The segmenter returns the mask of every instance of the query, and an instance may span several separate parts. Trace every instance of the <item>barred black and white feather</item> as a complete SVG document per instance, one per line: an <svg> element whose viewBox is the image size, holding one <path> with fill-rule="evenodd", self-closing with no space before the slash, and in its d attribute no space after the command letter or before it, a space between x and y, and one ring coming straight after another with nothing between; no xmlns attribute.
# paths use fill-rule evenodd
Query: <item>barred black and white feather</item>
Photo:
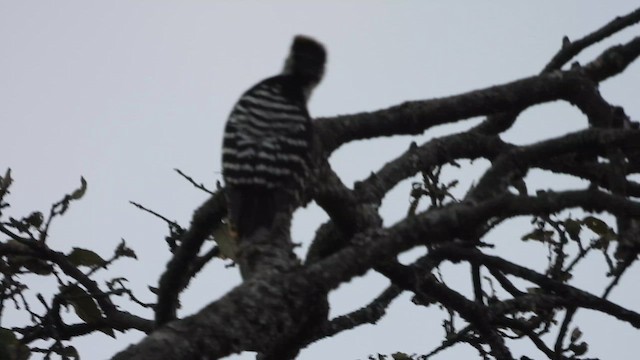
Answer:
<svg viewBox="0 0 640 360"><path fill-rule="evenodd" d="M262 81L243 94L231 112L224 132L222 161L224 178L228 193L229 217L240 236L247 236L260 227L270 227L277 212L289 210L298 201L307 181L311 160L312 125L306 104L312 90L322 78L326 56L324 48L314 40L306 37L298 36L294 40L291 50L281 74Z"/></svg>

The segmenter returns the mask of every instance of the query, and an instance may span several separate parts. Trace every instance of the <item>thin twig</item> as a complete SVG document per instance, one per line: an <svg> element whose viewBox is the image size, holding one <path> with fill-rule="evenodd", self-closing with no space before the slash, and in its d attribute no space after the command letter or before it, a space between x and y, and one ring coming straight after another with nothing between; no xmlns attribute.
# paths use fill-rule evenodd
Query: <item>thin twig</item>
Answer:
<svg viewBox="0 0 640 360"><path fill-rule="evenodd" d="M393 300L403 292L401 288L393 284L388 287L377 297L366 306L348 314L337 317L326 323L319 332L318 336L314 336L309 342L332 336L345 330L351 329L363 324L374 324L385 314L387 308Z"/></svg>
<svg viewBox="0 0 640 360"><path fill-rule="evenodd" d="M214 195L214 192L208 189L201 183L196 183L194 179L189 176L185 174L180 170L176 168L174 170L180 175L183 177L195 187L206 192L211 195Z"/></svg>
<svg viewBox="0 0 640 360"><path fill-rule="evenodd" d="M177 222L170 220L162 215L154 211L147 208L140 204L133 201L129 201L129 203L140 209L157 217L161 219L171 226L178 228L182 228L181 227Z"/></svg>
<svg viewBox="0 0 640 360"><path fill-rule="evenodd" d="M451 347L459 342L463 341L468 334L475 328L471 325L467 325L467 326L456 333L451 335L447 338L437 347L427 354L425 356L427 359L446 349Z"/></svg>
<svg viewBox="0 0 640 360"><path fill-rule="evenodd" d="M567 308L565 316L560 328L558 334L554 348L556 355L557 356L561 355L563 351L563 342L567 332L569 326L576 312L577 308L575 307Z"/></svg>
<svg viewBox="0 0 640 360"><path fill-rule="evenodd" d="M622 276L630 266L635 260L637 255L634 253L630 253L618 266L616 269L614 278L605 290L602 296L603 300L607 298L613 289L619 282Z"/></svg>

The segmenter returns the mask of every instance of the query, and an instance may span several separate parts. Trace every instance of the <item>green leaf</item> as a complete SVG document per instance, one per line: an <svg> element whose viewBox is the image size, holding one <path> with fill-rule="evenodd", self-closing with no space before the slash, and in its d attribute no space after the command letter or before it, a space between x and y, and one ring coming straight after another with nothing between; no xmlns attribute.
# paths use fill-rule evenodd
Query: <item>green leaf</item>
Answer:
<svg viewBox="0 0 640 360"><path fill-rule="evenodd" d="M599 235L603 235L609 233L610 229L608 225L603 221L597 218L592 216L588 216L583 219L583 222L590 230Z"/></svg>
<svg viewBox="0 0 640 360"><path fill-rule="evenodd" d="M106 261L93 251L85 249L74 247L71 253L66 257L70 262L76 266L99 267L105 265Z"/></svg>
<svg viewBox="0 0 640 360"><path fill-rule="evenodd" d="M123 238L121 242L118 246L115 251L115 254L120 257L128 257L132 258L137 259L137 257L135 253L131 248L127 247L125 242Z"/></svg>
<svg viewBox="0 0 640 360"><path fill-rule="evenodd" d="M73 307L76 313L81 319L87 323L92 323L101 319L102 315L95 301L85 290L74 284L69 286L61 287L61 293L67 302L69 304Z"/></svg>
<svg viewBox="0 0 640 360"><path fill-rule="evenodd" d="M586 342L582 342L578 344L570 344L569 349L574 352L575 355L580 356L585 354L588 350L588 345Z"/></svg>
<svg viewBox="0 0 640 360"><path fill-rule="evenodd" d="M609 237L603 236L594 241L593 245L595 249L608 249L608 248L610 244L610 239L607 238Z"/></svg>
<svg viewBox="0 0 640 360"><path fill-rule="evenodd" d="M11 168L8 168L4 176L0 178L0 190L6 190L11 184L13 180L11 177Z"/></svg>
<svg viewBox="0 0 640 360"><path fill-rule="evenodd" d="M230 230L228 225L222 223L214 230L213 235L215 240L217 244L220 249L220 254L225 258L235 260L236 256L237 248L237 235L233 234Z"/></svg>
<svg viewBox="0 0 640 360"><path fill-rule="evenodd" d="M581 227L581 222L569 218L564 221L564 227L570 238L575 241L577 241L581 238L579 236L581 231L582 225Z"/></svg>
<svg viewBox="0 0 640 360"><path fill-rule="evenodd" d="M522 239L524 241L531 240L535 240L543 242L545 242L549 241L552 237L554 233L553 231L547 230L536 229L530 233L523 236Z"/></svg>
<svg viewBox="0 0 640 360"><path fill-rule="evenodd" d="M17 342L17 339L13 331L10 330L5 328L0 328L0 343L5 344L10 344L14 342Z"/></svg>
<svg viewBox="0 0 640 360"><path fill-rule="evenodd" d="M19 342L14 332L8 329L4 328L0 328L0 359L17 360L27 360L31 355L30 349L25 345Z"/></svg>
<svg viewBox="0 0 640 360"><path fill-rule="evenodd" d="M80 357L76 348L72 346L66 346L58 352L58 354L64 357L71 358L78 360L80 359Z"/></svg>
<svg viewBox="0 0 640 360"><path fill-rule="evenodd" d="M578 340L579 340L582 335L582 334L581 330L577 327L575 328L574 328L571 334L570 339L572 343Z"/></svg>
<svg viewBox="0 0 640 360"><path fill-rule="evenodd" d="M391 355L394 360L411 360L411 357L404 353L400 352L397 352Z"/></svg>
<svg viewBox="0 0 640 360"><path fill-rule="evenodd" d="M87 183L85 179L82 176L81 179L81 187L77 189L71 194L71 198L76 200L81 199L84 195L86 191L87 187Z"/></svg>
<svg viewBox="0 0 640 360"><path fill-rule="evenodd" d="M44 218L42 213L38 211L31 213L24 221L30 225L37 229L42 225Z"/></svg>
<svg viewBox="0 0 640 360"><path fill-rule="evenodd" d="M20 257L22 262L20 264L25 268L31 272L35 274L42 275L48 275L52 274L53 270L53 266L49 263L44 260L38 259L31 257Z"/></svg>
<svg viewBox="0 0 640 360"><path fill-rule="evenodd" d="M10 271L17 272L21 267L35 274L42 275L50 275L53 270L53 266L49 263L47 261L39 259L31 255L10 255L7 257L7 261ZM6 242L7 248L17 252L30 252L30 248L26 245L15 240L12 239Z"/></svg>

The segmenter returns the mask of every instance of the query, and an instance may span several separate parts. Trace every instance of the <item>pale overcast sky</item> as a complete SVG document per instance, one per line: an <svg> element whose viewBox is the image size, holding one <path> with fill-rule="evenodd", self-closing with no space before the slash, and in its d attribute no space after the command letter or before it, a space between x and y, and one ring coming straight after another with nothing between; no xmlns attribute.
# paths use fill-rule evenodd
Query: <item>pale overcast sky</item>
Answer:
<svg viewBox="0 0 640 360"><path fill-rule="evenodd" d="M128 205L129 200L137 201L185 225L206 196L178 177L171 169L178 168L212 188L220 176L221 134L226 117L238 96L256 82L279 71L294 34L309 34L325 44L330 54L326 77L310 101L312 116L326 116L379 109L409 100L443 97L537 74L559 48L564 34L574 40L640 5L633 1L568 0L560 1L261 1L18 1L0 0L0 172L11 166L15 182L11 193L12 215L24 215L36 209L46 212L50 204L78 186L81 174L88 180L88 194L52 226L50 245L65 252L75 246L93 249L106 258L123 237L137 253L140 261L123 260L109 269L108 277L125 276L142 299L151 302L156 299L146 288L155 285L170 255L164 240L166 225ZM396 300L379 326L366 326L311 346L298 357L305 360L325 358L355 359L378 353L427 353L442 341L442 310L413 306L407 293ZM470 127L475 121L465 121L453 126L430 130L422 137L399 137L353 144L340 149L331 159L337 172L349 186L406 149L414 139L419 143L445 133ZM586 122L569 104L555 103L528 110L504 139L518 143L528 143L585 126ZM631 326L581 310L576 318L591 345L590 357L627 358L639 335ZM190 314L218 297L240 281L235 268L225 269L221 261L213 261L182 296L182 315ZM529 226L527 219L497 229L492 238L507 256L524 265L539 266L545 262L546 250L517 241ZM333 316L355 309L384 289L387 281L374 273L346 284L331 297ZM601 91L610 102L624 106L631 118L640 118L640 104L637 99L640 69L636 63L622 76L604 83ZM74 341L83 359L106 359L143 335L133 330L112 339L100 333ZM314 205L297 215L293 235L306 247L325 215ZM402 217L408 206L410 181L405 181L386 198L382 209L387 225ZM603 283L601 259L594 259L573 282L600 295ZM585 63L605 48L639 34L637 25L577 57ZM613 293L612 300L640 312L638 289L628 286ZM459 194L487 164L478 161L471 170L447 172L462 179ZM534 174L530 178L538 181L531 189L568 186L566 182ZM477 355L470 347L459 346L438 358L470 358ZM464 280L457 288L465 292L468 280L466 270L449 272L450 284ZM515 354L542 357L531 345L514 345ZM36 278L31 289L45 292L56 284ZM622 283L637 283L638 270L632 269ZM2 326L10 326L17 315L9 312L2 320ZM132 308L150 319L150 311ZM248 353L234 358L253 358Z"/></svg>

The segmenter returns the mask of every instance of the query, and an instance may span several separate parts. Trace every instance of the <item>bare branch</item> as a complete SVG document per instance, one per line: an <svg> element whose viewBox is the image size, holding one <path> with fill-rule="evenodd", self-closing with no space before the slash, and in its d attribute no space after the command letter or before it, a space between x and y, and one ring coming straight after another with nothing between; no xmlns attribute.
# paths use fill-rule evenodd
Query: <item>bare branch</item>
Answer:
<svg viewBox="0 0 640 360"><path fill-rule="evenodd" d="M200 208L195 211L190 228L184 233L180 240L180 245L174 254L165 271L162 275L159 282L158 301L156 307L156 321L157 325L162 325L174 319L177 305L178 297L181 292L188 284L193 274L187 271L191 262L197 255L203 242L213 231L218 226L220 226L222 218L226 215L226 207L224 191L220 190L203 204Z"/></svg>
<svg viewBox="0 0 640 360"><path fill-rule="evenodd" d="M394 285L391 285L386 289L382 293L366 306L348 314L340 316L324 324L319 331L309 343L324 338L333 336L343 331L352 329L363 324L374 324L384 316L387 308L394 299L402 293L402 289Z"/></svg>
<svg viewBox="0 0 640 360"><path fill-rule="evenodd" d="M208 189L201 183L197 183L190 177L185 174L179 169L175 168L174 170L180 175L184 178L195 187L201 190L206 192L211 195L215 195L216 194L212 191Z"/></svg>
<svg viewBox="0 0 640 360"><path fill-rule="evenodd" d="M624 16L619 16L599 29L575 41L571 41L565 37L561 48L548 64L544 67L543 72L547 72L559 69L582 51L590 46L599 42L624 29L636 23L640 22L640 9L637 9L632 12Z"/></svg>

